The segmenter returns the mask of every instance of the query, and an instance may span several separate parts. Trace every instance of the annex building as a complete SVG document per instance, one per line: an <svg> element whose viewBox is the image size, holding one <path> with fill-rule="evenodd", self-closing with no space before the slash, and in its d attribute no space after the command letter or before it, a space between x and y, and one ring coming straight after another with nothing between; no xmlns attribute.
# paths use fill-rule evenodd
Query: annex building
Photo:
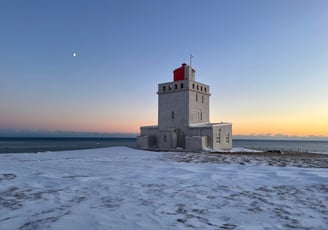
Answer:
<svg viewBox="0 0 328 230"><path fill-rule="evenodd" d="M152 126L146 126L140 127L140 136L137 137L137 146L142 149L157 150L172 150L176 149L188 151L200 151L206 149L212 149L216 150L225 149L230 149L232 146L232 123L210 123L209 103L210 101L210 88L208 85L195 81L195 70L190 66L184 63L181 66L173 71L173 81L159 84L157 93L158 95L158 125Z"/></svg>

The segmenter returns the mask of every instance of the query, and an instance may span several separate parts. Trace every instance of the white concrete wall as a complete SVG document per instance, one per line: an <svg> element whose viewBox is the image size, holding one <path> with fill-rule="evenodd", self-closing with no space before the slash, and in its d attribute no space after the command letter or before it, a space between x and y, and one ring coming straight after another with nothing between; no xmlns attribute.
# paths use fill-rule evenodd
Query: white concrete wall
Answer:
<svg viewBox="0 0 328 230"><path fill-rule="evenodd" d="M186 80L196 81L195 80L195 71L193 71L191 66L187 65L186 65L184 70L185 76L184 76Z"/></svg>
<svg viewBox="0 0 328 230"><path fill-rule="evenodd" d="M228 149L232 148L232 124L228 123L225 123L221 124L214 124L213 127L213 149Z"/></svg>
<svg viewBox="0 0 328 230"><path fill-rule="evenodd" d="M193 91L189 91L189 123L192 124L200 123L209 122L209 96L205 94Z"/></svg>
<svg viewBox="0 0 328 230"><path fill-rule="evenodd" d="M149 142L149 136L138 136L136 140L136 142L137 148L142 149L150 149Z"/></svg>
<svg viewBox="0 0 328 230"><path fill-rule="evenodd" d="M158 142L159 131L157 126L143 126L145 127L140 127L140 136L137 137L137 147L143 149L147 149L158 148L159 143Z"/></svg>
<svg viewBox="0 0 328 230"><path fill-rule="evenodd" d="M179 128L183 130L190 124L209 122L210 118L209 116L210 92L210 86L197 82L184 80L185 81L179 81L163 83L158 85L158 119L159 129L163 129L175 127ZM172 111L175 115L175 119L172 119ZM184 86L181 89L181 83Z"/></svg>
<svg viewBox="0 0 328 230"><path fill-rule="evenodd" d="M186 132L186 136L206 136L207 138L207 146L205 147L211 147L212 149L212 137L213 131L211 126L209 125L206 127L190 127Z"/></svg>
<svg viewBox="0 0 328 230"><path fill-rule="evenodd" d="M160 129L158 138L159 142L159 149L161 150L165 150L176 149L177 147L177 134L174 128L169 130L161 130Z"/></svg>
<svg viewBox="0 0 328 230"><path fill-rule="evenodd" d="M184 148L188 151L200 151L206 148L208 144L207 141L208 138L205 136L186 136L186 148Z"/></svg>
<svg viewBox="0 0 328 230"><path fill-rule="evenodd" d="M159 85L158 96L158 121L159 129L162 130L172 128L178 128L184 130L188 125L188 96L187 81L179 81L175 82L171 82L162 84ZM184 84L184 88L181 89L181 83ZM164 85L166 87L165 92L163 89ZM176 90L175 85L178 85ZM171 89L169 88L171 85Z"/></svg>

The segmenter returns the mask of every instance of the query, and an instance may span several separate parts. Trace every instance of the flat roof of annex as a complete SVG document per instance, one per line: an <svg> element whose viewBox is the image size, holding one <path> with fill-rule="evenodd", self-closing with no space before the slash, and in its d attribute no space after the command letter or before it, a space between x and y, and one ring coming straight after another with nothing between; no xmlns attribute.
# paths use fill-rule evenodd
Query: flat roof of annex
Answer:
<svg viewBox="0 0 328 230"><path fill-rule="evenodd" d="M201 123L189 124L189 128L203 128L207 127L206 128L214 126L222 126L231 125L232 123L225 122L215 123L210 123L206 122L208 123Z"/></svg>

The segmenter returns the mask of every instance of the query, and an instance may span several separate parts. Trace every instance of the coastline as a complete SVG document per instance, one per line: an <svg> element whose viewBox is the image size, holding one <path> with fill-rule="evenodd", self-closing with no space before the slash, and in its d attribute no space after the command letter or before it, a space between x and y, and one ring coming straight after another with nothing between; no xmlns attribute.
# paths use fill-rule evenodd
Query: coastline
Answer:
<svg viewBox="0 0 328 230"><path fill-rule="evenodd" d="M136 147L136 137L0 137L0 153L17 153L36 152L59 151L72 150L91 149L115 146L126 146L134 148ZM307 152L316 153L324 153L328 154L328 141L318 141L306 140L302 141L298 140L272 140L242 139L244 140L234 139L233 142L233 152L242 152L245 150L256 150L265 152L270 150L272 151L295 152L303 153Z"/></svg>
<svg viewBox="0 0 328 230"><path fill-rule="evenodd" d="M264 164L284 167L287 166L306 167L323 168L328 168L328 155L327 148L328 142L316 142L321 149L325 150L322 153L296 150L296 151L291 150L285 146L289 147L294 143L294 149L299 149L300 144L309 146L313 146L313 142L275 141L250 140L239 142L236 140L235 145L241 144L240 147L234 147L229 151L218 151L212 152L209 150L201 153L172 150L171 152L159 151L162 155L172 156L176 161L185 162L206 163L206 162L222 164L229 163L236 163L244 165L254 162L257 164ZM119 146L123 146L136 149L136 145L135 138L0 138L0 154L35 153L73 151L98 149ZM259 146L261 144L260 148L251 148L246 144ZM267 149L265 150L254 150L252 149Z"/></svg>

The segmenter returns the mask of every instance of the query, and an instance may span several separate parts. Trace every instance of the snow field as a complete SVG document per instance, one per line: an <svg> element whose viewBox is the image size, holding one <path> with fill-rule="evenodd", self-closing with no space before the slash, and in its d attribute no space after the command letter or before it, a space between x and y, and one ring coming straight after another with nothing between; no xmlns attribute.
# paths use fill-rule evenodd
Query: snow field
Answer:
<svg viewBox="0 0 328 230"><path fill-rule="evenodd" d="M328 225L328 170L321 168L281 167L264 165L225 163L196 163L176 162L171 156L180 153L159 153L136 150L125 147L29 154L0 154L0 229L166 229L321 229L325 229Z"/></svg>

